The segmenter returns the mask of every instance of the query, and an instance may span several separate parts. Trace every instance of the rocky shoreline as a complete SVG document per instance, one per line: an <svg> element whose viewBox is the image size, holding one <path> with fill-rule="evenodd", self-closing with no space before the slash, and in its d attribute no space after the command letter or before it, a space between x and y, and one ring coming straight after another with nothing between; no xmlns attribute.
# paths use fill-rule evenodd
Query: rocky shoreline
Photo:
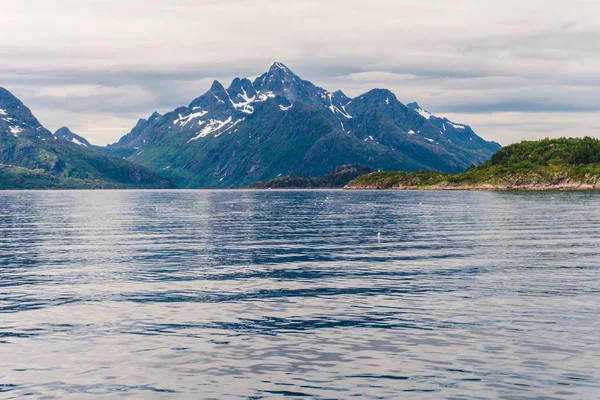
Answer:
<svg viewBox="0 0 600 400"><path fill-rule="evenodd" d="M431 185L422 186L406 185L399 184L390 186L378 185L362 185L350 184L345 186L343 190L425 190L476 191L585 191L600 190L600 178L593 181L575 181L567 180L560 182L542 182L520 183L497 183L493 184L489 183L473 184L452 184L448 182L443 182Z"/></svg>

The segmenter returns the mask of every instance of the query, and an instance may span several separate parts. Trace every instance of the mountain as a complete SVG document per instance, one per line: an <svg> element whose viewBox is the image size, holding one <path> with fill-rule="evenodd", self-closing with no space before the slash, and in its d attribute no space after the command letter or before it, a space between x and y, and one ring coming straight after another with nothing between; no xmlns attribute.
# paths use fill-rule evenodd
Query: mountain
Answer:
<svg viewBox="0 0 600 400"><path fill-rule="evenodd" d="M133 154L134 149L120 148L116 148L94 145L92 144L84 137L72 132L68 127L61 127L53 134L57 139L62 140L79 145L80 146L103 153L107 155L117 157L121 159L125 159Z"/></svg>
<svg viewBox="0 0 600 400"><path fill-rule="evenodd" d="M278 177L274 179L255 183L250 186L250 188L259 189L308 189L331 188L342 188L354 179L362 175L371 173L373 171L368 167L357 165L344 165L336 168L331 174L320 177L302 177L292 176Z"/></svg>
<svg viewBox="0 0 600 400"><path fill-rule="evenodd" d="M60 129L57 137L43 127L26 106L6 89L0 87L0 189L19 188L126 188L130 187L151 188L173 187L173 182L146 168L116 157L111 157L91 148L90 144L83 138L70 132L67 128Z"/></svg>
<svg viewBox="0 0 600 400"><path fill-rule="evenodd" d="M277 62L264 74L254 80L235 78L227 89L216 80L207 92L190 103L163 115L155 113L148 119L141 119L133 129L116 143L107 147L107 151L115 152L135 162L165 174L184 187L225 187L242 186L283 175L308 176L323 176L339 165L357 164L365 165L373 169L410 171L427 169L461 173L471 165L482 163L501 147L498 143L483 141L470 127L428 114L417 105L404 106L390 90L375 89L355 98L350 98L340 91L330 92L298 77L287 66Z"/></svg>
<svg viewBox="0 0 600 400"><path fill-rule="evenodd" d="M600 140L586 136L585 138L570 138L548 139L536 141L526 141L510 145L495 153L491 159L476 167L472 167L460 174L450 174L433 171L407 172L379 172L360 176L349 183L345 188L356 190L362 189L427 190L562 190L600 190Z"/></svg>
<svg viewBox="0 0 600 400"><path fill-rule="evenodd" d="M53 135L58 139L67 140L65 141L71 142L84 147L91 148L93 147L86 139L72 132L69 128L65 127L60 127Z"/></svg>

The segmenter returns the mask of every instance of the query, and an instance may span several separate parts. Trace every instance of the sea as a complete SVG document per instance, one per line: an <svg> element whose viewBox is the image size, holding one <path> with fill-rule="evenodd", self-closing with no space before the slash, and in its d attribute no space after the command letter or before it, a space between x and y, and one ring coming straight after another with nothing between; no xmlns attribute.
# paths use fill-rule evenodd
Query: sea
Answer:
<svg viewBox="0 0 600 400"><path fill-rule="evenodd" d="M314 191L8 191L0 192L0 399L269 399L292 398L343 399L600 399L600 193L584 192Z"/></svg>

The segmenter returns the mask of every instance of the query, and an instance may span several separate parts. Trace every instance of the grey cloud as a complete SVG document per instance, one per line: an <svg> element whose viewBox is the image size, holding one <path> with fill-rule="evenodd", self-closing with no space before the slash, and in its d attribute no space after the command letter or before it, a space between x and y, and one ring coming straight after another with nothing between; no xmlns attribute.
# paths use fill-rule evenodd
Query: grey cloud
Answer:
<svg viewBox="0 0 600 400"><path fill-rule="evenodd" d="M594 18L600 11L598 2L576 0L566 3L553 0L419 0L326 1L224 0L179 0L175 6L159 0L84 1L66 0L24 0L3 6L0 24L9 35L0 35L0 84L21 97L50 129L66 124L100 143L114 141L139 119L155 111L165 112L190 101L207 90L214 78L226 84L235 76L255 76L263 73L274 60L283 61L302 77L330 90L341 89L353 96L375 87L388 87L404 102L417 100L432 112L453 114L463 118L460 122L471 123L467 118L476 116L478 134L505 143L514 136L502 132L492 121L500 113L557 114L571 124L600 110L600 28ZM539 125L526 123L523 114L519 114L511 131L530 137L548 133Z"/></svg>

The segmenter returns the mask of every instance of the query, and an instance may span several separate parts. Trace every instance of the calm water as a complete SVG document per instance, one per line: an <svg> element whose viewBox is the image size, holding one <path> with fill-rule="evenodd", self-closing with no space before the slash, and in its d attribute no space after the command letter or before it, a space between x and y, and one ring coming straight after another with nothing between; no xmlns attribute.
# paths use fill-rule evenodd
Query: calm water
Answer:
<svg viewBox="0 0 600 400"><path fill-rule="evenodd" d="M600 399L600 193L363 192L141 191L98 191L94 192L2 192L0 196L0 398L74 398L195 399L313 397L321 398L500 399Z"/></svg>

